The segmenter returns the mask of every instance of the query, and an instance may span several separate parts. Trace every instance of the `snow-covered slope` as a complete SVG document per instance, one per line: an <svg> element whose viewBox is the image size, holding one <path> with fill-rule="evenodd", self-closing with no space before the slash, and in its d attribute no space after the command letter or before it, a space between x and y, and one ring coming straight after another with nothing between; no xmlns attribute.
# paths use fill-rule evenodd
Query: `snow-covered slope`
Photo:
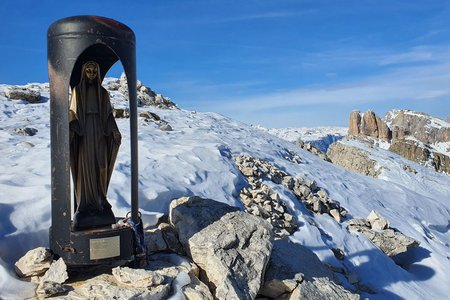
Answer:
<svg viewBox="0 0 450 300"><path fill-rule="evenodd" d="M300 139L305 142L311 144L320 150L325 153L330 145L335 142L341 139L347 135L348 127L313 127L291 128L266 128L259 125L254 126L254 127L267 132L287 141L294 142Z"/></svg>
<svg viewBox="0 0 450 300"><path fill-rule="evenodd" d="M152 111L170 124L174 131L161 131L157 124L139 119L139 193L140 209L150 222L159 214L168 212L168 203L175 197L194 195L210 198L240 207L239 192L247 183L233 162L233 156L243 154L266 160L290 174L316 180L318 185L326 189L331 198L347 209L352 217L366 217L373 208L389 220L392 226L422 243L419 248L412 250L403 262L405 269L399 266L377 248L365 236L350 234L343 223L338 223L328 215L313 215L284 187L276 186L281 199L298 219L299 230L290 238L315 252L324 263L358 274L359 282L373 290L375 294L362 294L371 299L446 299L450 293L448 271L450 267L450 176L442 175L418 165L413 165L418 174L403 171L401 157L380 149L372 156L383 165L387 166L380 179L368 178L332 165L280 138L215 113L197 113L184 110L163 110L141 106L142 111ZM15 280L12 270L14 262L30 248L48 245L48 229L50 225L50 140L48 86L40 85L44 97L41 103L31 104L25 101L11 101L3 96L4 86L0 86L0 195L0 298L20 298L18 292L27 290L23 283ZM117 119L123 139L108 195L116 216L124 216L130 208L130 174L129 119ZM126 102L121 93L114 91L111 96L116 107L126 107ZM39 131L33 136L17 135L15 128L33 127ZM298 154L303 161L299 164L285 159L288 150ZM337 260L330 249L335 247L342 249L347 257L343 261ZM341 277L347 287L351 288L345 278Z"/></svg>

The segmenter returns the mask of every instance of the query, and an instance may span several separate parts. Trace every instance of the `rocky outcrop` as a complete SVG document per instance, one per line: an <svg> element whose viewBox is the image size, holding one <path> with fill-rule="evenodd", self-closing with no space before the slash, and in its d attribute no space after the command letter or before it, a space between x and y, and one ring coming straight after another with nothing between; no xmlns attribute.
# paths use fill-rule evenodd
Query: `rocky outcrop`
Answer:
<svg viewBox="0 0 450 300"><path fill-rule="evenodd" d="M390 146L389 150L415 162L433 167L436 171L450 174L450 157L441 153L433 151L431 148L424 144L421 144L415 141L411 140L394 140Z"/></svg>
<svg viewBox="0 0 450 300"><path fill-rule="evenodd" d="M5 96L10 99L13 100L25 100L31 103L36 103L40 101L41 99L41 95L39 91L35 89L28 88L27 86L10 86L5 89Z"/></svg>
<svg viewBox="0 0 450 300"><path fill-rule="evenodd" d="M170 98L162 96L161 94L158 94L148 87L144 85L138 80L137 83L137 98L139 106L154 106L161 109L178 109L175 103L172 102ZM126 97L128 97L128 86L127 79L125 73L122 73L121 78L120 76L119 82L120 86L118 87L118 91L122 93Z"/></svg>
<svg viewBox="0 0 450 300"><path fill-rule="evenodd" d="M178 231L180 240L195 263L201 268L204 282L207 282L215 297L221 299L254 299L261 286L263 275L271 253L273 236L270 224L260 218L252 216L247 213L224 208L225 204L211 200L197 197L175 199L170 205L170 221ZM204 208L208 211L214 211L212 215L205 213ZM187 227L195 228L193 231ZM203 218L197 218L201 214ZM222 214L217 212L227 213Z"/></svg>
<svg viewBox="0 0 450 300"><path fill-rule="evenodd" d="M350 231L354 233L362 233L367 237L382 251L388 256L393 257L407 251L411 248L419 246L419 242L411 238L404 235L400 232L390 227L389 222L378 213L372 210L367 218L368 219L352 219L347 222L347 226Z"/></svg>
<svg viewBox="0 0 450 300"><path fill-rule="evenodd" d="M376 167L376 161L370 158L368 152L358 148L338 142L330 146L327 152L328 157L332 163L342 167L359 173L367 176L376 177L381 173Z"/></svg>
<svg viewBox="0 0 450 300"><path fill-rule="evenodd" d="M326 278L321 278L316 278L312 281L304 281L294 290L289 299L291 300L312 299L342 300L357 300L361 298L358 294L354 294L346 290L341 286Z"/></svg>
<svg viewBox="0 0 450 300"><path fill-rule="evenodd" d="M370 110L362 114L358 111L352 111L350 114L349 123L349 127L348 136L366 136L374 138L379 138L383 140L389 140L392 135L391 131L385 122L380 118L376 116L374 112Z"/></svg>
<svg viewBox="0 0 450 300"><path fill-rule="evenodd" d="M397 127L404 135L412 136L423 143L431 144L450 141L450 124L442 120L433 117L427 114L408 110L392 110L386 114L385 119L388 124L393 128Z"/></svg>
<svg viewBox="0 0 450 300"><path fill-rule="evenodd" d="M324 153L310 143L306 143L299 138L300 139L297 139L295 144L300 148L309 152L313 154L326 161L330 161L329 160L325 153Z"/></svg>

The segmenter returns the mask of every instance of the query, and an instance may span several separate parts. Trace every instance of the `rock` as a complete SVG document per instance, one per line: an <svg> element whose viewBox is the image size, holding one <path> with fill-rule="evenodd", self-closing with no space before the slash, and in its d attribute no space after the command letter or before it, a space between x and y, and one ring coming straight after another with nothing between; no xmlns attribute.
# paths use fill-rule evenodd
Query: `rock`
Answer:
<svg viewBox="0 0 450 300"><path fill-rule="evenodd" d="M168 124L161 124L159 127L160 130L165 131L173 131L172 127Z"/></svg>
<svg viewBox="0 0 450 300"><path fill-rule="evenodd" d="M181 255L185 255L186 254L183 248L183 247L178 239L177 233L175 229L172 225L162 222L164 223L159 224L158 228L162 231L162 235L165 242L166 243L169 250L176 253Z"/></svg>
<svg viewBox="0 0 450 300"><path fill-rule="evenodd" d="M174 253L157 253L149 256L149 263L147 269L156 273L164 278L164 284L170 284L179 274L183 272L192 276L199 277L199 267L188 258Z"/></svg>
<svg viewBox="0 0 450 300"><path fill-rule="evenodd" d="M187 300L214 300L213 296L206 285L197 278L195 276L191 276L191 283L182 287L182 291L186 299Z"/></svg>
<svg viewBox="0 0 450 300"><path fill-rule="evenodd" d="M432 159L433 161L432 163L436 171L445 173L450 174L450 157L441 153L437 152L434 152L433 155Z"/></svg>
<svg viewBox="0 0 450 300"><path fill-rule="evenodd" d="M272 250L273 233L270 224L257 217L235 210L225 204L211 200L196 197L173 200L170 206L170 220L178 232L180 240L195 263L203 270L204 280L209 286L216 298L223 299L254 299L261 285L262 278Z"/></svg>
<svg viewBox="0 0 450 300"><path fill-rule="evenodd" d="M294 291L291 295L290 300L311 299L344 300L357 300L361 298L358 294L354 294L346 290L341 286L338 285L326 278L316 278L312 281L303 281Z"/></svg>
<svg viewBox="0 0 450 300"><path fill-rule="evenodd" d="M372 229L377 230L381 230L389 228L389 222L384 218L377 212L373 210L369 213L369 214L367 218L370 224Z"/></svg>
<svg viewBox="0 0 450 300"><path fill-rule="evenodd" d="M41 95L39 91L22 86L10 86L5 89L5 96L10 99L13 100L25 100L31 103L36 103L40 101L41 97Z"/></svg>
<svg viewBox="0 0 450 300"><path fill-rule="evenodd" d="M343 251L339 248L333 248L331 249L335 257L339 260L343 260L345 259L345 255Z"/></svg>
<svg viewBox="0 0 450 300"><path fill-rule="evenodd" d="M152 112L148 111L144 112L141 112L139 115L139 116L149 120L158 121L162 120L161 119L158 115Z"/></svg>
<svg viewBox="0 0 450 300"><path fill-rule="evenodd" d="M61 284L65 282L68 278L67 267L63 259L59 258L56 262L52 263L50 267L41 279L41 282L53 282Z"/></svg>
<svg viewBox="0 0 450 300"><path fill-rule="evenodd" d="M163 233L162 233L161 229L157 228L145 231L145 242L147 247L147 251L150 253L164 251L168 249L168 247L163 237Z"/></svg>
<svg viewBox="0 0 450 300"><path fill-rule="evenodd" d="M42 299L51 297L63 294L69 291L69 290L68 286L63 285L59 283L51 281L43 281L38 287L36 291L36 293L39 299Z"/></svg>
<svg viewBox="0 0 450 300"><path fill-rule="evenodd" d="M337 209L331 209L329 212L329 213L339 224L341 221L341 215Z"/></svg>
<svg viewBox="0 0 450 300"><path fill-rule="evenodd" d="M380 174L380 170L376 170L376 161L370 158L369 157L369 152L363 150L340 142L336 142L328 147L327 155L332 163L345 168L362 174L367 176L376 177Z"/></svg>
<svg viewBox="0 0 450 300"><path fill-rule="evenodd" d="M20 135L27 136L34 136L38 131L37 129L29 127L24 127L26 128L17 128L13 131L16 133Z"/></svg>
<svg viewBox="0 0 450 300"><path fill-rule="evenodd" d="M376 116L374 112L370 110L363 114L363 115L361 123L361 132L360 130L361 135L369 136L372 137L377 138L379 137L378 128L376 120Z"/></svg>
<svg viewBox="0 0 450 300"><path fill-rule="evenodd" d="M349 122L349 126L348 135L351 136L358 136L360 133L361 119L361 115L360 111L352 111L350 114Z"/></svg>
<svg viewBox="0 0 450 300"><path fill-rule="evenodd" d="M159 285L163 282L164 278L156 273L155 272L142 269L133 269L126 267L117 267L112 269L112 273L115 278L119 283L139 288L146 288Z"/></svg>
<svg viewBox="0 0 450 300"><path fill-rule="evenodd" d="M15 263L15 270L17 274L21 277L28 277L36 275L40 275L46 272L50 267L52 262L53 256L49 250L43 247L39 247L29 251L21 258Z"/></svg>
<svg viewBox="0 0 450 300"><path fill-rule="evenodd" d="M326 266L322 264L318 257L309 249L299 244L293 243L289 238L284 238L279 240L275 240L270 260L265 273L264 283L259 293L264 296L274 298L278 298L283 294L292 292L303 279L312 280L316 278L324 277L332 279L333 274Z"/></svg>
<svg viewBox="0 0 450 300"><path fill-rule="evenodd" d="M115 118L128 118L130 117L129 112L127 109L121 108L117 108L113 110L115 111L114 112Z"/></svg>
<svg viewBox="0 0 450 300"><path fill-rule="evenodd" d="M148 288L141 288L125 285L118 284L112 275L103 274L87 280L80 284L72 285L73 291L70 291L68 295L64 299L120 299L150 299L158 300L167 299L170 291L170 284L164 284Z"/></svg>
<svg viewBox="0 0 450 300"><path fill-rule="evenodd" d="M382 140L387 141L391 140L392 136L392 132L391 131L385 122L377 116L376 115L376 120L378 131L378 138L380 138Z"/></svg>

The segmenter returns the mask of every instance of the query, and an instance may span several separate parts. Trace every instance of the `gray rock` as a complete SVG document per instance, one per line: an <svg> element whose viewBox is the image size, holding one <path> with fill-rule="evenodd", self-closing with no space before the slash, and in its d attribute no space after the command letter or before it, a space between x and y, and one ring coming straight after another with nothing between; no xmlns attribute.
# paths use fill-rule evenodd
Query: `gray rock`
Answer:
<svg viewBox="0 0 450 300"><path fill-rule="evenodd" d="M21 258L15 263L15 269L17 274L21 277L27 277L36 275L40 275L46 272L50 268L53 258L53 256L49 250L43 247L39 247L29 251Z"/></svg>
<svg viewBox="0 0 450 300"><path fill-rule="evenodd" d="M16 133L20 135L27 136L34 136L38 131L37 129L30 127L27 127L23 128L17 128L13 131Z"/></svg>
<svg viewBox="0 0 450 300"><path fill-rule="evenodd" d="M59 283L51 281L43 281L38 287L36 291L36 293L39 299L42 299L51 297L63 294L69 291L69 290L68 286L63 285Z"/></svg>
<svg viewBox="0 0 450 300"><path fill-rule="evenodd" d="M52 263L50 267L41 279L41 282L53 282L61 284L65 282L68 278L67 267L63 259L59 258L56 262Z"/></svg>
<svg viewBox="0 0 450 300"><path fill-rule="evenodd" d="M294 291L291 295L290 300L316 300L320 299L335 300L357 300L361 298L358 294L354 294L346 290L341 286L333 282L326 278L314 278L313 282L309 281L303 281Z"/></svg>
<svg viewBox="0 0 450 300"><path fill-rule="evenodd" d="M135 287L141 288L145 288L159 285L163 282L164 278L160 275L152 271L145 270L141 269L133 269L126 267L117 267L112 269L112 273L115 278L119 283L129 285Z"/></svg>
<svg viewBox="0 0 450 300"><path fill-rule="evenodd" d="M243 212L237 211L225 204L211 200L194 197L175 200L171 203L170 220L177 230L180 239L193 260L204 272L204 280L213 291L216 298L223 299L254 299L261 285L262 278L272 250L273 233L270 224L263 220ZM198 229L196 230L185 230L186 226ZM214 212L211 216L209 212Z"/></svg>
<svg viewBox="0 0 450 300"><path fill-rule="evenodd" d="M178 255L174 253L157 253L149 256L149 263L147 269L156 273L164 278L164 284L171 284L174 279L182 272L186 273L192 276L199 277L199 270L198 266L193 263L189 258Z"/></svg>
<svg viewBox="0 0 450 300"><path fill-rule="evenodd" d="M68 293L66 297L60 298L63 299L73 300L95 299L107 299L128 300L126 299L140 300L149 299L154 300L167 299L170 291L170 284L164 284L149 288L139 288L131 286L118 284L112 275L103 274L72 286L74 290Z"/></svg>
<svg viewBox="0 0 450 300"><path fill-rule="evenodd" d="M168 124L161 124L159 127L160 130L165 131L173 131L172 127Z"/></svg>
<svg viewBox="0 0 450 300"><path fill-rule="evenodd" d="M8 98L12 100L25 100L30 102L31 103L35 103L39 102L41 98L41 94L38 90L30 89L26 87L16 86L10 86L5 89L5 96Z"/></svg>
<svg viewBox="0 0 450 300"><path fill-rule="evenodd" d="M299 244L294 243L288 238L284 238L279 240L275 240L270 260L265 273L264 283L259 293L264 296L274 298L278 298L283 294L292 292L303 279L312 280L314 277L319 278L323 277L333 279L334 275L326 266L322 264L318 257L309 249Z"/></svg>
<svg viewBox="0 0 450 300"><path fill-rule="evenodd" d="M207 286L207 285L200 281L197 277L193 276L191 276L191 283L187 285L182 287L182 291L186 299L187 300L214 300L213 296Z"/></svg>

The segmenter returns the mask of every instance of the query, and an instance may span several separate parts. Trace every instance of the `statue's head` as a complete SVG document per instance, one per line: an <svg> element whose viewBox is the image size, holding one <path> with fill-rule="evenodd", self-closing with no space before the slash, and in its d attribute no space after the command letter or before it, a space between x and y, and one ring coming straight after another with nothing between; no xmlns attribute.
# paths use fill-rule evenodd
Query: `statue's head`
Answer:
<svg viewBox="0 0 450 300"><path fill-rule="evenodd" d="M84 64L83 63L82 72L82 77L84 77L88 79L88 80L92 82L93 81L99 76L99 66L97 62L93 61L89 61Z"/></svg>

